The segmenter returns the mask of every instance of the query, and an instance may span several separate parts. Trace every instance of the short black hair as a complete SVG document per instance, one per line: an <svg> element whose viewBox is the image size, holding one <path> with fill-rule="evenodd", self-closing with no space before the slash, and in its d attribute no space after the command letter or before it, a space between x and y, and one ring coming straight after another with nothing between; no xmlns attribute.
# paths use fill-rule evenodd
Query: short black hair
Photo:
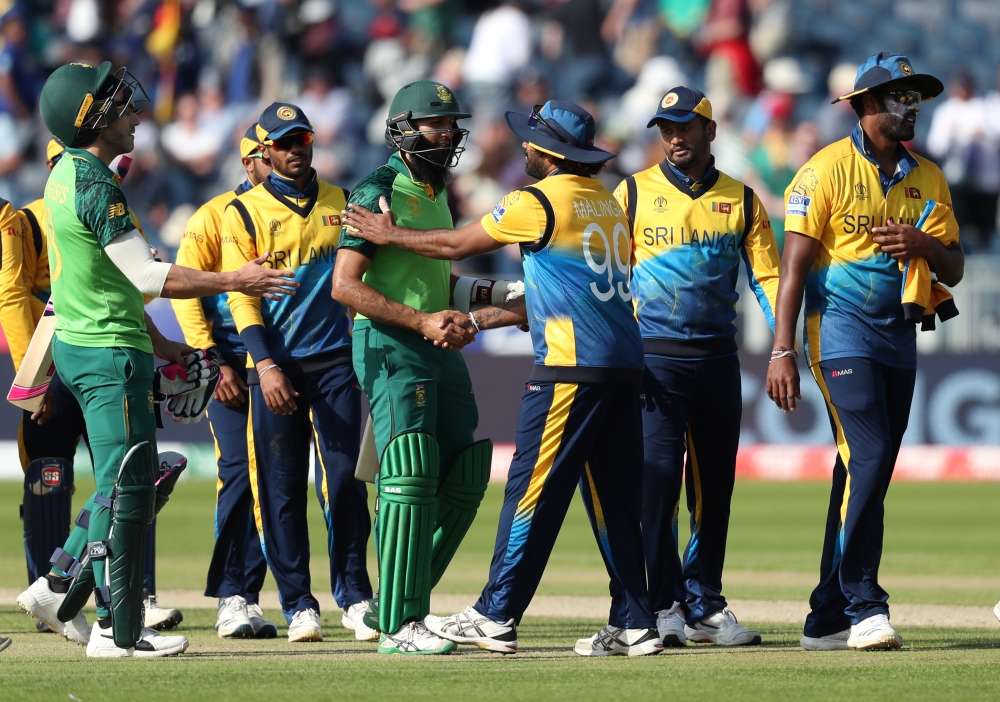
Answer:
<svg viewBox="0 0 1000 702"><path fill-rule="evenodd" d="M865 93L849 98L850 106L855 112L859 119L863 117L865 113L864 100Z"/></svg>
<svg viewBox="0 0 1000 702"><path fill-rule="evenodd" d="M584 177L595 177L605 169L606 163L583 163L564 159L552 158L550 160L559 170L569 174Z"/></svg>

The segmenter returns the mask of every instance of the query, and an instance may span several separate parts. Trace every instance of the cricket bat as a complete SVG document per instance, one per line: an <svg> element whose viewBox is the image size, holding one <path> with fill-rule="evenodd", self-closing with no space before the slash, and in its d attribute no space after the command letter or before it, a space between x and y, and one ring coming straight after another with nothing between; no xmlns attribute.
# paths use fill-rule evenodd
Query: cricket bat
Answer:
<svg viewBox="0 0 1000 702"><path fill-rule="evenodd" d="M31 412L37 411L41 406L55 369L52 359L51 343L56 321L52 299L50 298L32 336L25 354L7 397L8 401L18 407Z"/></svg>
<svg viewBox="0 0 1000 702"><path fill-rule="evenodd" d="M37 411L41 406L55 369L52 357L51 346L56 320L51 296L37 325L18 371L7 396L8 401L18 407L31 412ZM124 180L132 163L132 157L122 156L116 169L120 182Z"/></svg>
<svg viewBox="0 0 1000 702"><path fill-rule="evenodd" d="M355 475L355 479L365 482L374 483L380 469L379 460L374 438L373 421L370 415L367 421L362 439Z"/></svg>

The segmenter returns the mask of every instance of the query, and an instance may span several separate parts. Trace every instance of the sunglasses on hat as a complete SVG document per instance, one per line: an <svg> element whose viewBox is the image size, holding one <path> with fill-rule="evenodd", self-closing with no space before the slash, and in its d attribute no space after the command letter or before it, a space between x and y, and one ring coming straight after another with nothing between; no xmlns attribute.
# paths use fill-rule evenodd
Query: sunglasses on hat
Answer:
<svg viewBox="0 0 1000 702"><path fill-rule="evenodd" d="M534 105L528 119L528 126L532 129L536 129L536 124L540 124L546 127L552 134L555 138L564 143L569 143L562 135L541 117L540 112L544 105Z"/></svg>
<svg viewBox="0 0 1000 702"><path fill-rule="evenodd" d="M265 142L278 151L287 151L296 145L306 146L313 142L313 132L298 132Z"/></svg>

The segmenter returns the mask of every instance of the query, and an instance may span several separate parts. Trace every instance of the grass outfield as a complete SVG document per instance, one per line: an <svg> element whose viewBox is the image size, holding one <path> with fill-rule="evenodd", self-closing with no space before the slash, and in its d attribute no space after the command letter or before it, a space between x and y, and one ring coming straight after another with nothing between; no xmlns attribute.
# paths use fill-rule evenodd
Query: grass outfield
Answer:
<svg viewBox="0 0 1000 702"><path fill-rule="evenodd" d="M231 642L215 637L213 611L188 609L180 631L192 640L191 650L181 658L161 661L86 661L82 650L54 636L33 634L33 621L10 605L0 606L0 633L15 636L15 645L0 655L0 700L63 700L344 699L405 692L407 698L568 699L625 693L635 699L661 698L680 693L734 699L833 699L860 692L868 699L996 699L1000 692L1000 630L902 627L907 646L900 653L806 653L796 647L801 625L758 622L765 645L736 651L697 645L648 659L584 660L570 653L573 640L597 630L600 620L526 617L519 631L521 652L509 659L462 647L456 655L434 660L377 657L340 627L338 612L324 612L325 643L291 646L281 639L269 642ZM895 603L975 606L989 611L1000 593L1000 484L900 483L890 490L882 574ZM734 497L725 591L730 600L806 600L817 573L828 487L820 483L739 483ZM160 589L201 590L212 545L214 484L192 481L180 484L159 525L158 585ZM578 499L574 502L538 594L602 596L607 592L602 565ZM482 512L437 592L472 595L482 588L489 564L503 487L491 484ZM25 579L18 510L20 485L0 482L0 589L24 588ZM311 503L314 591L329 587L319 509ZM82 503L93 484L79 482L76 503ZM275 589L269 576L264 590Z"/></svg>

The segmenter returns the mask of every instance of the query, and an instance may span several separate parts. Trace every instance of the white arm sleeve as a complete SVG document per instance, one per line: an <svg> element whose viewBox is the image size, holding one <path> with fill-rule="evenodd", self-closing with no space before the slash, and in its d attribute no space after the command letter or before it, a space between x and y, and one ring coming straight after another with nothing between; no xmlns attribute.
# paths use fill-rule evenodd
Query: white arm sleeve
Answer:
<svg viewBox="0 0 1000 702"><path fill-rule="evenodd" d="M159 297L172 264L155 261L148 243L137 230L134 229L113 239L103 248L107 255L132 284L145 295Z"/></svg>

